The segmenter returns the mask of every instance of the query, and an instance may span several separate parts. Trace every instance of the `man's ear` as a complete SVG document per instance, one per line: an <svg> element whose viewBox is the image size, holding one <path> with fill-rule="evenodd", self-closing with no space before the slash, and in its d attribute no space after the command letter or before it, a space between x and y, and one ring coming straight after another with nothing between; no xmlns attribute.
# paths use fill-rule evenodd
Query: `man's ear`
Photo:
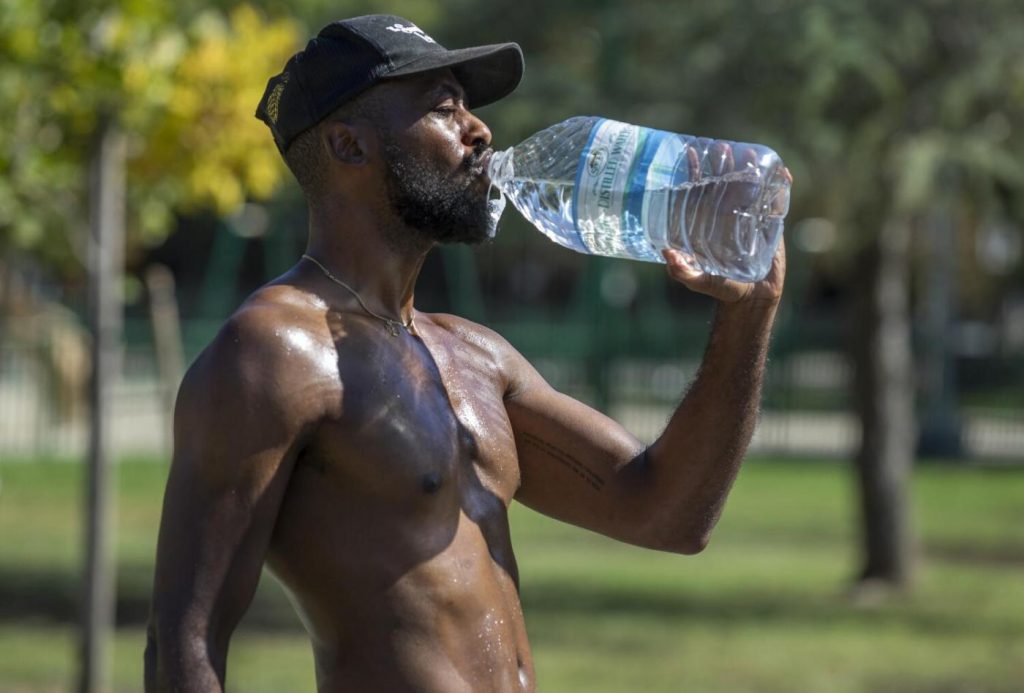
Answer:
<svg viewBox="0 0 1024 693"><path fill-rule="evenodd" d="M350 165L362 165L368 160L369 140L368 128L364 125L353 124L340 121L331 121L323 124L323 136L331 156L340 162Z"/></svg>

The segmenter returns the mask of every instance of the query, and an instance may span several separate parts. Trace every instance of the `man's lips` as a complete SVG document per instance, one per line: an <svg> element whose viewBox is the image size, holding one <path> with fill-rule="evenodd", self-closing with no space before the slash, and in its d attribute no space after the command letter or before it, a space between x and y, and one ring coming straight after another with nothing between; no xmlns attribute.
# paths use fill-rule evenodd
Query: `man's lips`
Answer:
<svg viewBox="0 0 1024 693"><path fill-rule="evenodd" d="M468 169L471 174L475 176L484 176L489 184L489 176L487 176L488 168L493 153L493 149L487 149L484 153L478 156L474 155L470 157Z"/></svg>

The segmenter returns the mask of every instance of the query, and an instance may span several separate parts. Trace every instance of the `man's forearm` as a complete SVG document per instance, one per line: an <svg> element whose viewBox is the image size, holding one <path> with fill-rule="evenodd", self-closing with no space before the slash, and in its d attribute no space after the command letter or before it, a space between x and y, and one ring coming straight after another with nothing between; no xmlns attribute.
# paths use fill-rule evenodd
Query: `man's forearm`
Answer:
<svg viewBox="0 0 1024 693"><path fill-rule="evenodd" d="M157 693L174 692L189 693L193 691L216 692L223 690L223 665L218 668L211 659L211 654L203 639L193 639L191 645L186 646L168 647L165 641L158 640L154 629L150 628L147 637L147 644L145 654L145 693ZM222 662L226 659L221 657Z"/></svg>
<svg viewBox="0 0 1024 693"><path fill-rule="evenodd" d="M657 515L654 525L669 548L690 553L702 550L719 516L755 429L759 410L768 347L778 304L775 300L737 303L719 303L709 342L697 377L661 436L650 448L647 461L657 498L653 505Z"/></svg>

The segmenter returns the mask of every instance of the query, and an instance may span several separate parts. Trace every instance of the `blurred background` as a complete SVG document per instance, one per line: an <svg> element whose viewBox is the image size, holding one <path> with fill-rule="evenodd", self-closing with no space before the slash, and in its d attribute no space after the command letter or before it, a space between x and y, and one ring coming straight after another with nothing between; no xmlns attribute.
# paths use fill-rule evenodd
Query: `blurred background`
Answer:
<svg viewBox="0 0 1024 693"><path fill-rule="evenodd" d="M514 508L512 516L526 617L542 691L1024 691L1024 294L1024 11L1017 0L624 1L326 0L176 1L0 0L0 615L0 691L139 690L156 533L170 450L169 415L182 372L248 292L292 266L305 245L306 205L254 111L268 79L324 22L373 11L407 16L448 48L516 40L526 53L526 77L515 95L479 111L501 149L571 115L593 114L683 133L768 144L779 152L796 178L786 234L790 270L770 358L762 421L711 547L692 559L632 549ZM429 256L416 291L418 308L461 314L498 330L533 361L554 386L611 414L644 440L653 440L697 371L714 306L668 281L660 266L575 255L546 241L509 207L496 240L479 248L445 247ZM277 584L268 574L231 646L228 685L242 691L313 691L309 643Z"/></svg>

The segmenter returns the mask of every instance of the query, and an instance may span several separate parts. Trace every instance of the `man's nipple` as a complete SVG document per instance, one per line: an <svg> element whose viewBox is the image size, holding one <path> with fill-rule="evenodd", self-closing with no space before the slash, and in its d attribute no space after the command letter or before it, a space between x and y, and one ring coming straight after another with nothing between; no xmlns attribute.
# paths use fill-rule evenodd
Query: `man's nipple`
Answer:
<svg viewBox="0 0 1024 693"><path fill-rule="evenodd" d="M422 489L425 493L432 494L436 493L442 487L443 480L440 474L436 472L429 472L431 473L424 474L421 480Z"/></svg>

